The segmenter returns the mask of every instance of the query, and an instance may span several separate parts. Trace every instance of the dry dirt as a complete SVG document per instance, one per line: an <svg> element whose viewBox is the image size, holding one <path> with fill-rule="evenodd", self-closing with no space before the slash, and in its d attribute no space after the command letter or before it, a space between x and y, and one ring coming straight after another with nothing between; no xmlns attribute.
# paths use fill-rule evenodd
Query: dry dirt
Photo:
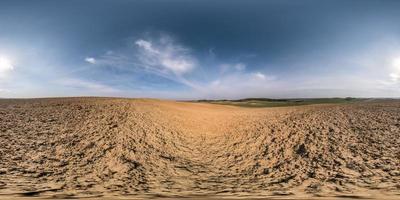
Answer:
<svg viewBox="0 0 400 200"><path fill-rule="evenodd" d="M322 198L383 198L400 199L400 101L369 102L335 105L323 105L277 108L244 108L219 105L140 99L82 98L62 98L54 99L0 100L0 198L97 198L122 199L167 197L172 198L184 197L197 199L208 198Z"/></svg>

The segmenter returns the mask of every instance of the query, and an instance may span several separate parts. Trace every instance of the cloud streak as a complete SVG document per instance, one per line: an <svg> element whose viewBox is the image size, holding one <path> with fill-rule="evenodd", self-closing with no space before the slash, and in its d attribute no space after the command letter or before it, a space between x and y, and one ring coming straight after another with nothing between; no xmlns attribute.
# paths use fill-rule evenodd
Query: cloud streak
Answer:
<svg viewBox="0 0 400 200"><path fill-rule="evenodd" d="M210 74L202 80L200 81L193 70L205 70L209 71L209 69L201 67L198 63L197 58L192 55L190 49L176 42L167 35L162 35L158 38L148 39L139 38L134 41L134 56L129 57L129 53L116 53L119 51L111 51L114 53L102 55L100 58L93 58L97 65L102 65L131 70L143 70L143 72L159 76L183 85L189 87L191 91L185 93L196 93L196 96L190 95L194 98L206 97L215 98L219 96L234 97L238 97L241 95L235 95L240 91L246 95L266 94L266 90L271 84L275 78L274 76L268 76L261 72L257 71L253 72L248 70L248 65L242 62L238 62L231 64L214 64L214 67L219 69L221 73L216 76ZM186 96L184 93L182 96Z"/></svg>
<svg viewBox="0 0 400 200"><path fill-rule="evenodd" d="M96 59L92 57L87 57L86 56L85 61L91 64L96 64Z"/></svg>
<svg viewBox="0 0 400 200"><path fill-rule="evenodd" d="M191 71L195 67L196 63L195 59L190 55L190 51L186 48L182 46L175 44L172 39L166 36L162 36L157 42L141 39L137 40L135 43L139 49L140 54L138 55L139 59L145 66L154 68L164 72L171 72L179 76L187 73Z"/></svg>

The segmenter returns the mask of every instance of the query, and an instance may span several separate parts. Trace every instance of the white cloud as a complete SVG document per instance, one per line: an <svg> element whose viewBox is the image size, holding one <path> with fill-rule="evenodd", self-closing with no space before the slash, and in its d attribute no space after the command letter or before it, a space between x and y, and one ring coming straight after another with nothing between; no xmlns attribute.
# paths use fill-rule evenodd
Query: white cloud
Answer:
<svg viewBox="0 0 400 200"><path fill-rule="evenodd" d="M161 61L161 64L165 66L165 67L178 74L182 74L187 72L191 70L193 67L193 65L191 61L190 60L180 59L172 59L166 58Z"/></svg>
<svg viewBox="0 0 400 200"><path fill-rule="evenodd" d="M148 73L156 75L187 86L191 88L198 88L198 86L188 79L184 77L196 67L196 59L191 55L189 49L175 42L168 35L161 35L161 37L153 39L138 39L134 41L134 45L134 49L129 49L109 50L103 55L95 59L93 58L86 58L85 60L90 63L94 61L97 65L110 67L122 70L129 73L133 73L137 74L142 73Z"/></svg>
<svg viewBox="0 0 400 200"><path fill-rule="evenodd" d="M253 74L255 75L254 76L258 79L265 80L266 78L266 77L263 73L257 72Z"/></svg>
<svg viewBox="0 0 400 200"><path fill-rule="evenodd" d="M191 97L195 98L199 97L210 98L235 98L268 95L274 83L275 78L272 76L268 76L260 72L247 72L247 64L239 62L228 64L223 64L217 65L222 73L209 74L200 81L197 76L192 76L187 74L196 67L196 58L193 57L188 49L178 44L165 35L160 38L151 40L139 39L134 42L137 48L136 57L129 57L129 54L122 52L117 52L110 55L105 55L96 60L97 64L118 67L122 67L126 70L132 69L142 69L146 72L171 80L189 87L192 89L182 93L176 97L182 97L189 93ZM210 68L205 68L201 70L207 70Z"/></svg>
<svg viewBox="0 0 400 200"><path fill-rule="evenodd" d="M10 61L7 57L1 56L0 57L0 77L4 77L5 76L7 72L12 71L14 68L13 63L12 65L11 59Z"/></svg>
<svg viewBox="0 0 400 200"><path fill-rule="evenodd" d="M148 40L140 39L134 43L139 47L140 52L139 59L146 67L151 68L155 70L159 70L164 73L172 72L177 75L182 75L191 71L195 66L196 60L189 54L189 50L181 45L175 44L173 40L168 37L164 36L160 38L160 40L156 42Z"/></svg>
<svg viewBox="0 0 400 200"><path fill-rule="evenodd" d="M159 54L160 52L154 49L153 50L152 44L151 42L144 40L140 39L136 41L135 44L138 45L138 46L143 48L143 49L152 53Z"/></svg>
<svg viewBox="0 0 400 200"><path fill-rule="evenodd" d="M134 39L135 57L130 56L129 50L117 51L101 56L95 60L96 64L122 68L125 70L141 70L182 84L192 89L187 91L194 97L215 98L233 98L257 96L266 96L274 85L276 85L274 77L266 75L261 72L247 72L247 65L241 62L226 64L216 65L221 71L221 73L209 74L203 80L194 74L188 74L197 67L197 59L191 53L189 49L177 43L165 34L159 38L147 39ZM89 90L106 90L107 86L91 82L77 81L69 81L68 85L72 87L83 87ZM209 70L209 67L198 70ZM183 92L180 96L185 96ZM109 87L108 90L113 90Z"/></svg>
<svg viewBox="0 0 400 200"><path fill-rule="evenodd" d="M87 57L86 56L85 61L91 64L95 64L96 63L96 59L92 57Z"/></svg>

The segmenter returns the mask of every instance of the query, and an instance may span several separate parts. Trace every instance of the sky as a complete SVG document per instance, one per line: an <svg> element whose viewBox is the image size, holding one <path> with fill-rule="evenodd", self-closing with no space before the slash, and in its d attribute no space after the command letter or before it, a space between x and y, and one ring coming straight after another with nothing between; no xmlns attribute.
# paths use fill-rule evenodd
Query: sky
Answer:
<svg viewBox="0 0 400 200"><path fill-rule="evenodd" d="M31 0L1 0L0 5L0 98L16 98L86 96L136 97L171 99L235 99L251 97L283 98L344 97L400 97L400 1L379 0L278 0L197 0Z"/></svg>

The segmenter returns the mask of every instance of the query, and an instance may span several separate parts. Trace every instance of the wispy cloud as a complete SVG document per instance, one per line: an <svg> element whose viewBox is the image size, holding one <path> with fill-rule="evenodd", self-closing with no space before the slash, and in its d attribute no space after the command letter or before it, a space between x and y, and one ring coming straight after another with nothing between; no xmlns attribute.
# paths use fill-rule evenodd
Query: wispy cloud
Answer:
<svg viewBox="0 0 400 200"><path fill-rule="evenodd" d="M170 38L166 36L162 36L158 41L154 41L142 39L138 39L135 43L139 48L140 52L139 59L145 66L155 68L162 71L168 71L178 75L181 75L189 72L195 67L196 63L195 59L190 55L189 49L177 44Z"/></svg>
<svg viewBox="0 0 400 200"><path fill-rule="evenodd" d="M90 63L100 66L105 66L130 72L144 74L146 73L155 75L187 86L194 89L200 89L199 86L185 77L193 71L197 66L197 61L195 57L191 55L191 50L175 41L170 36L163 34L159 37L151 38L147 39L139 38L134 41L134 46L131 46L132 48L119 51L113 51L109 50L105 54L95 58L86 59L86 62L95 61Z"/></svg>
<svg viewBox="0 0 400 200"><path fill-rule="evenodd" d="M96 59L92 57L87 57L86 56L85 61L91 64L95 64L96 63Z"/></svg>
<svg viewBox="0 0 400 200"><path fill-rule="evenodd" d="M259 71L251 71L245 62L240 62L220 64L215 61L213 64L215 69L220 70L220 73L213 74L209 71L214 67L212 66L202 67L197 58L193 55L191 50L178 42L168 35L163 34L158 37L148 38L138 38L134 40L134 44L132 49L110 51L98 57L87 57L85 61L92 64L125 70L133 74L140 73L147 73L168 79L188 87L190 90L185 92L190 93L192 98L199 98L203 97L214 98L221 97L234 98L242 96L253 96L258 94L267 94L267 91L273 83L276 77L267 75ZM96 90L111 90L110 88L90 82L76 81L69 81L66 85ZM201 79L193 73L196 69L207 73L207 77ZM180 96L186 96L182 92Z"/></svg>
<svg viewBox="0 0 400 200"><path fill-rule="evenodd" d="M185 73L190 73L193 68L196 67L196 61L197 59L190 55L188 48L186 48L173 42L169 37L161 37L156 44L150 40L139 39L135 43L141 50L139 54L139 59L143 64L143 65L153 69L161 74L173 74L172 78L179 82L191 87L193 89L199 94L198 97L206 97L215 98L219 96L225 96L231 98L235 98L244 95L248 96L267 93L267 89L275 78L272 76L268 76L260 72L247 72L247 66L245 63L239 62L231 64L225 64L215 65L220 67L222 73L215 79L209 79L199 82L194 79L185 77ZM238 93L239 90L241 94Z"/></svg>
<svg viewBox="0 0 400 200"><path fill-rule="evenodd" d="M266 78L266 77L263 73L259 72L257 72L253 74L257 79L265 80Z"/></svg>

